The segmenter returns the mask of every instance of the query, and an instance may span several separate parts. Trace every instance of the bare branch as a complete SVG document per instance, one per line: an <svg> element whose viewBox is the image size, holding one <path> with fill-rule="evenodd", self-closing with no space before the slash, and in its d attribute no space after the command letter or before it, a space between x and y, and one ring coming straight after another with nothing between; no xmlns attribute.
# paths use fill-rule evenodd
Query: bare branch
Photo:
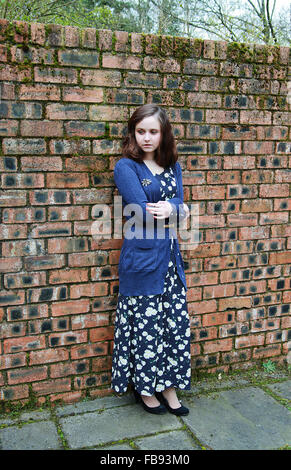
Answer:
<svg viewBox="0 0 291 470"><path fill-rule="evenodd" d="M267 0L267 3L266 8L268 24L273 38L275 43L277 43L277 39L273 28L272 22L270 17L269 6L269 0Z"/></svg>
<svg viewBox="0 0 291 470"><path fill-rule="evenodd" d="M257 15L260 19L260 13L257 9L256 7L251 0L247 0L251 5L256 13L257 13Z"/></svg>

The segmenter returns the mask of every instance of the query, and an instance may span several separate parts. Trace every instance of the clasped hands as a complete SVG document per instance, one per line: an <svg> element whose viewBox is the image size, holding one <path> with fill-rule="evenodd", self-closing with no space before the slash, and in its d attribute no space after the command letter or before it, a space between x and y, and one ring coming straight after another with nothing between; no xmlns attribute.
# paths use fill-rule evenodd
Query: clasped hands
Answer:
<svg viewBox="0 0 291 470"><path fill-rule="evenodd" d="M149 213L153 215L154 218L159 219L164 219L169 217L172 212L173 208L172 204L168 201L161 200L156 203L147 203L147 205L146 209ZM183 209L185 210L186 214L186 218L190 217L189 216L189 210L188 206L184 203L183 204Z"/></svg>

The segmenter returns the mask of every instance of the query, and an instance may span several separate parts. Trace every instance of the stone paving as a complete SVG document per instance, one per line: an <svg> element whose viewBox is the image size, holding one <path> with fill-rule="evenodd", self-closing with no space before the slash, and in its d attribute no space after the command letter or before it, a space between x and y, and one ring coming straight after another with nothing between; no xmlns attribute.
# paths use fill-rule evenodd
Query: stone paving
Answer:
<svg viewBox="0 0 291 470"><path fill-rule="evenodd" d="M225 376L219 381L217 377L206 378L193 381L191 391L179 393L180 400L190 409L189 416L177 417L169 413L160 416L152 415L144 411L140 404L136 404L131 394L124 395L120 398L115 396L105 397L69 405L62 405L12 414L0 415L0 450L75 450L79 449L128 451L137 450L182 450L186 451L206 449L221 450L267 450L291 448L291 378L285 369L276 373L252 372Z"/></svg>

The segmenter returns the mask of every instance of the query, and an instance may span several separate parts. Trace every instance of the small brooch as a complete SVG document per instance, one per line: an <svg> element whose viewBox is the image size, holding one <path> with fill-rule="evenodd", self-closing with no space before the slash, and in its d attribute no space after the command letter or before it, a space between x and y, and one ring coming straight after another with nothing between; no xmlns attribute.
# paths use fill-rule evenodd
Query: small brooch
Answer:
<svg viewBox="0 0 291 470"><path fill-rule="evenodd" d="M149 179L143 179L141 182L143 186L147 186L153 182Z"/></svg>

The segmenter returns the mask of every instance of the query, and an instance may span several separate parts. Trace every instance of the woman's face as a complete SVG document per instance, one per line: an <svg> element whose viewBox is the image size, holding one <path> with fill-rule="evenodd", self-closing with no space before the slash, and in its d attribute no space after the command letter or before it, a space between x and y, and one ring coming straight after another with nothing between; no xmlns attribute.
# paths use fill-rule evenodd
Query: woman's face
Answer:
<svg viewBox="0 0 291 470"><path fill-rule="evenodd" d="M155 116L149 116L140 121L136 126L135 131L135 135L136 141L138 145L145 153L145 157L153 158L154 152L158 147L160 143L161 138L161 134L160 123Z"/></svg>

